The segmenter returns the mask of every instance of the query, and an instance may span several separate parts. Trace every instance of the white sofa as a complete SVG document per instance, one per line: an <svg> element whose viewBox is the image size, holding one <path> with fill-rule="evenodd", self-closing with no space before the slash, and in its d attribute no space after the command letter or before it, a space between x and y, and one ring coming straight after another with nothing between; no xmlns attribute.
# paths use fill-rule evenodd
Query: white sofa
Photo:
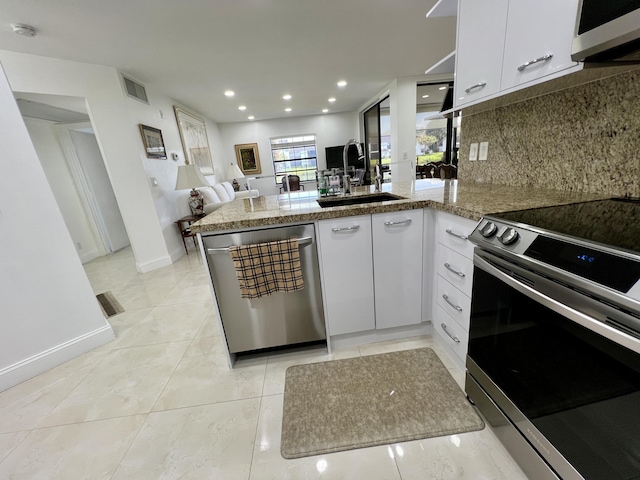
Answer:
<svg viewBox="0 0 640 480"><path fill-rule="evenodd" d="M259 197L259 190L248 190L234 191L234 190L230 182L223 181L210 187L198 188L204 199L204 213L208 214L229 203L237 198Z"/></svg>

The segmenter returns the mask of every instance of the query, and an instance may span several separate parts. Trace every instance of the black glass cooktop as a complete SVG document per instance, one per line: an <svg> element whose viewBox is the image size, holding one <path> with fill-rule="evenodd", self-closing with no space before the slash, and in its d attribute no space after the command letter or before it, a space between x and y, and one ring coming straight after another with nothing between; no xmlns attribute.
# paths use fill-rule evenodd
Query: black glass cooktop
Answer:
<svg viewBox="0 0 640 480"><path fill-rule="evenodd" d="M640 198L614 198L612 199L533 209L499 213L491 216L528 225L617 248L631 251L640 255Z"/></svg>

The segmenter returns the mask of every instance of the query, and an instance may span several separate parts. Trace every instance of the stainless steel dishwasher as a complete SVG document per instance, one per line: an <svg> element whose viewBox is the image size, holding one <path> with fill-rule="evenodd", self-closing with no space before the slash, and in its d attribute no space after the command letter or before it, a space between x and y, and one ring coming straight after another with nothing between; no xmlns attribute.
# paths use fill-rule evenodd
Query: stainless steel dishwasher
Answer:
<svg viewBox="0 0 640 480"><path fill-rule="evenodd" d="M223 327L230 353L236 353L321 340L326 338L314 224L273 228L235 233L204 235L202 238ZM277 292L267 296L255 299L242 298L234 267L228 247L288 239L295 238L299 240L300 256L304 282L304 289L293 292Z"/></svg>

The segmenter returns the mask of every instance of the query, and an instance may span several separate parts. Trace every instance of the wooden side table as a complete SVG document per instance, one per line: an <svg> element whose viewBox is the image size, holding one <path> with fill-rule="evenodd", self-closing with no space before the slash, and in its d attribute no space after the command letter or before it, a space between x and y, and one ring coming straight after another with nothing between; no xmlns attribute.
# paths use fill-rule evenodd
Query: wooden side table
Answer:
<svg viewBox="0 0 640 480"><path fill-rule="evenodd" d="M185 250L188 256L188 251L185 239L188 238L192 238L195 246L197 249L196 233L191 232L190 225L204 217L202 216L187 215L181 218L175 222L180 232Z"/></svg>

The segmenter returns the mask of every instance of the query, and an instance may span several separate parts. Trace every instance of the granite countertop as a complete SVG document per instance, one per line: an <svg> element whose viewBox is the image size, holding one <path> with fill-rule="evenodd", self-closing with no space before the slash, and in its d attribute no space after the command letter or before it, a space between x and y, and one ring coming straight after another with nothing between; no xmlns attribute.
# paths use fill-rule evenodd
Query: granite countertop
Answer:
<svg viewBox="0 0 640 480"><path fill-rule="evenodd" d="M318 195L318 191L301 191L269 196L263 196L251 199L238 199L211 213L191 226L193 232L202 233L227 230L232 230L333 218L420 208L433 208L477 221L486 214L533 208L566 204L608 198L605 195L521 187L516 187L452 180L421 179L411 182L385 183L382 190L406 198L401 200L335 207L321 208L316 201ZM355 187L352 196L373 193L373 186Z"/></svg>

